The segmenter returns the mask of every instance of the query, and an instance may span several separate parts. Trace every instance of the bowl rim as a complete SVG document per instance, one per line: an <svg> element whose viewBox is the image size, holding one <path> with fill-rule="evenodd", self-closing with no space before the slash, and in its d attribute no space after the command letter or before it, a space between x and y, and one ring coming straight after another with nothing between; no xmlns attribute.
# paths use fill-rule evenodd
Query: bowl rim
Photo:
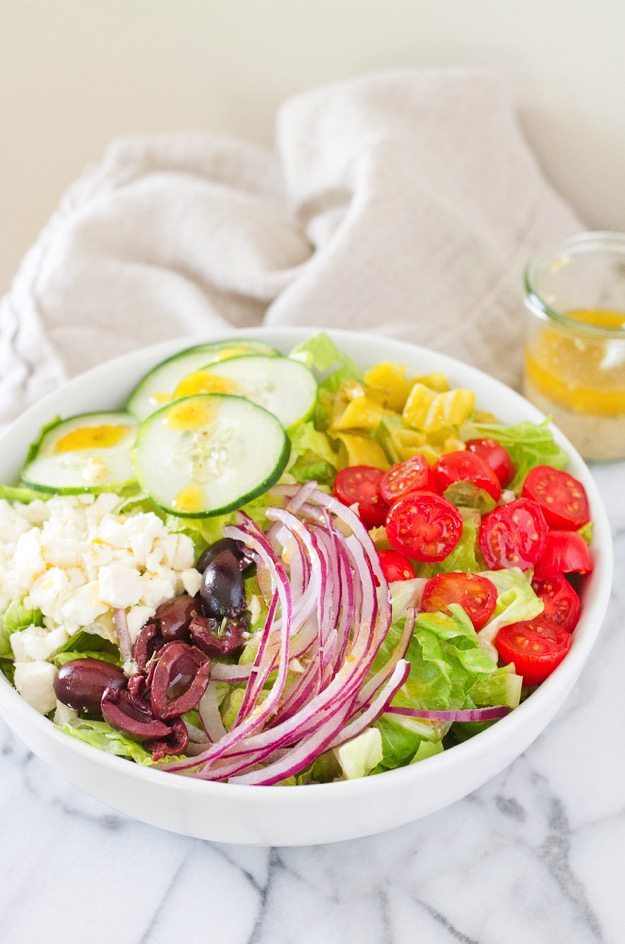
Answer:
<svg viewBox="0 0 625 944"><path fill-rule="evenodd" d="M432 776L495 751L525 726L525 719L556 703L551 715L558 707L558 690L566 696L580 673L599 634L606 612L612 584L613 552L610 524L602 498L587 465L570 442L557 427L552 426L556 440L567 452L588 493L594 526L593 541L600 558L592 577L594 598L590 607L586 606L567 656L547 680L520 705L492 726L450 749L411 765L384 772L376 776L322 784L274 786L254 786L207 781L140 765L101 750L66 734L28 704L0 672L0 706L2 718L11 726L11 715L16 715L83 761L101 765L111 772L158 787L167 785L178 793L203 793L208 800L242 797L262 805L277 803L300 804L308 802L312 795L330 800L336 797L345 798L348 793L361 799L376 793L385 783L389 789L411 777L415 786ZM527 419L539 423L546 416L516 391L480 369L458 359L407 341L367 332L304 326L299 327L263 326L257 327L202 332L136 349L109 360L77 375L23 412L0 436L0 447L30 419L60 396L147 356L155 356L154 364L168 355L200 341L224 340L235 337L267 337L278 335L288 343L278 342L277 346L291 346L323 330L340 345L342 339L359 345L379 342L405 349L410 360L435 357L441 370L452 374L459 371L464 375L462 383L488 384L494 394L500 393L504 401L522 409Z"/></svg>

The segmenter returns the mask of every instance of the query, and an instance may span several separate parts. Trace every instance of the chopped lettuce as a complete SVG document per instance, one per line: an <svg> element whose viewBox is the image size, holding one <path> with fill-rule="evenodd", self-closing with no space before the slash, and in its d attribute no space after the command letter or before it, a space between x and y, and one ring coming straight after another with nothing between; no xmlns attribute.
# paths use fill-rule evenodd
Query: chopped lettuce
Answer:
<svg viewBox="0 0 625 944"><path fill-rule="evenodd" d="M460 508L466 508L475 509L483 515L495 508L496 502L489 493L469 481L458 481L449 486L444 493L444 497L453 504Z"/></svg>
<svg viewBox="0 0 625 944"><path fill-rule="evenodd" d="M13 601L0 618L0 657L13 658L13 654L10 642L11 634L22 631L32 625L43 626L43 615L39 609L32 609L25 607L21 601Z"/></svg>
<svg viewBox="0 0 625 944"><path fill-rule="evenodd" d="M409 677L392 701L394 706L422 709L448 710L499 704L517 704L520 693L520 679L508 670L498 669L496 659L482 649L470 620L462 608L452 603L449 615L440 613L421 613L417 615L413 634L405 657L410 663ZM438 721L397 716L386 713L375 723L382 736L383 759L378 769L388 769L408 763L417 755L422 741L441 741L448 726ZM401 623L394 623L381 647L374 669L388 658L401 633Z"/></svg>
<svg viewBox="0 0 625 944"><path fill-rule="evenodd" d="M382 737L378 728L367 728L360 734L336 748L335 753L345 779L353 779L366 776L383 761Z"/></svg>
<svg viewBox="0 0 625 944"><path fill-rule="evenodd" d="M493 642L498 631L503 626L535 618L543 611L544 605L531 586L530 575L516 568L506 570L488 571L482 572L482 576L487 578L497 587L498 597L493 616L478 634L479 641L484 651L496 659L497 655Z"/></svg>
<svg viewBox="0 0 625 944"><path fill-rule="evenodd" d="M332 484L340 463L338 455L334 450L326 433L315 428L312 422L306 422L299 425L291 434L291 464L288 471L298 483L314 480L321 484Z"/></svg>
<svg viewBox="0 0 625 944"><path fill-rule="evenodd" d="M118 646L109 640L100 636L95 633L80 629L65 642L54 655L51 660L58 668L67 662L81 658L95 658L121 666L122 662Z"/></svg>
<svg viewBox="0 0 625 944"><path fill-rule="evenodd" d="M342 382L348 379L361 381L361 373L353 361L338 348L326 333L321 332L297 346L292 350L289 356L305 364L316 376L320 388L332 392L337 392Z"/></svg>
<svg viewBox="0 0 625 944"><path fill-rule="evenodd" d="M100 750L129 759L140 765L151 766L154 762L149 751L143 746L114 728L105 721L98 721L79 718L73 723L66 723L59 726L62 731ZM168 760L175 760L175 757L169 757Z"/></svg>
<svg viewBox="0 0 625 944"><path fill-rule="evenodd" d="M537 465L549 465L559 469L564 469L568 462L568 455L556 442L550 427L550 420L546 419L538 425L527 420L511 426L503 426L492 423L478 423L468 424L462 429L463 438L488 437L502 444L508 451L514 464L516 472L510 488L517 492L529 471Z"/></svg>
<svg viewBox="0 0 625 944"><path fill-rule="evenodd" d="M319 429L327 429L330 424L334 399L342 383L346 381L361 381L361 374L353 361L342 352L323 331L294 348L289 356L303 363L313 371L318 383L318 393L314 416L314 424Z"/></svg>

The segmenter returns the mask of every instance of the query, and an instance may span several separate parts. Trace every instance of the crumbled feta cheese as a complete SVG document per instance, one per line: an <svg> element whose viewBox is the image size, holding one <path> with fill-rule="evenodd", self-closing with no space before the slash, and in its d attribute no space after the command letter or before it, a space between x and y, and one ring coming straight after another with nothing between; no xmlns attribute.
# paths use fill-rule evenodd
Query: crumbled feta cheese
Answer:
<svg viewBox="0 0 625 944"><path fill-rule="evenodd" d="M18 691L30 705L42 714L46 714L54 709L56 704L56 698L53 685L58 670L50 663L43 661L36 662L16 662L14 680L15 686Z"/></svg>
<svg viewBox="0 0 625 944"><path fill-rule="evenodd" d="M11 634L10 641L16 662L31 662L47 660L52 655L65 643L68 637L67 631L62 627L49 631L43 627L32 625L22 631Z"/></svg>
<svg viewBox="0 0 625 944"><path fill-rule="evenodd" d="M82 628L115 641L112 612L115 608L125 608L131 637L135 637L160 604L182 592L197 593L201 577L193 567L195 555L193 542L188 536L171 532L155 513L114 514L121 501L113 492L99 495L56 496L47 501L36 500L28 505L0 500L0 615L14 600L43 613L44 627L16 634L15 655L20 664L31 665L50 657L67 637Z"/></svg>
<svg viewBox="0 0 625 944"><path fill-rule="evenodd" d="M202 583L203 575L194 568L188 568L190 569L183 570L180 575L185 592L191 596L195 596L198 592Z"/></svg>
<svg viewBox="0 0 625 944"><path fill-rule="evenodd" d="M144 606L136 606L131 608L127 615L127 625L130 638L132 643L134 643L140 631L148 620L154 615L155 611L154 607Z"/></svg>
<svg viewBox="0 0 625 944"><path fill-rule="evenodd" d="M137 604L142 595L142 581L141 576L137 570L120 564L112 564L101 568L99 575L99 594L102 601L114 608L126 608Z"/></svg>

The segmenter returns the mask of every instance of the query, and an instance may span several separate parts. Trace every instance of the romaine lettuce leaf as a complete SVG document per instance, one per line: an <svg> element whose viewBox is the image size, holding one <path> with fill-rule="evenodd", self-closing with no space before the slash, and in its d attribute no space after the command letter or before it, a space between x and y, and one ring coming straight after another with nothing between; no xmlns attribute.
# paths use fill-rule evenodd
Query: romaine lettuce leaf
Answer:
<svg viewBox="0 0 625 944"><path fill-rule="evenodd" d="M520 678L508 669L498 669L496 659L482 649L470 620L460 605L451 604L449 615L441 613L419 613L416 618L414 631L405 657L410 664L410 672L407 680L393 699L392 705L400 707L446 710L505 704L515 707L520 697ZM375 723L382 736L383 761L378 769L390 769L409 762L417 755L422 741L440 741L449 726L440 722L398 716L386 713ZM374 669L379 668L390 655L401 633L401 621L392 626L374 663Z"/></svg>
<svg viewBox="0 0 625 944"><path fill-rule="evenodd" d="M10 642L11 634L22 631L32 625L43 626L43 613L38 609L32 609L25 607L21 601L13 601L5 611L0 618L0 657L13 658L13 654Z"/></svg>
<svg viewBox="0 0 625 944"><path fill-rule="evenodd" d="M338 348L326 333L321 332L297 346L292 350L289 356L305 364L315 375L320 388L332 392L337 392L342 382L348 379L361 381L361 374L354 362Z"/></svg>
<svg viewBox="0 0 625 944"><path fill-rule="evenodd" d="M331 446L330 441L326 433L316 429L312 422L304 422L291 433L291 464L287 470L299 483L314 480L321 484L332 484L340 463L338 455Z"/></svg>
<svg viewBox="0 0 625 944"><path fill-rule="evenodd" d="M361 381L361 374L357 367L334 343L323 331L294 348L289 356L303 363L313 371L318 383L318 392L314 415L314 425L319 429L327 429L331 421L335 396L344 381Z"/></svg>
<svg viewBox="0 0 625 944"><path fill-rule="evenodd" d="M57 667L78 658L94 658L109 662L116 665L121 666L122 662L118 646L95 633L80 629L69 638L54 655L51 660Z"/></svg>
<svg viewBox="0 0 625 944"><path fill-rule="evenodd" d="M502 444L509 452L515 467L516 473L510 488L516 492L520 488L528 472L537 465L549 465L559 469L564 469L568 463L567 453L555 442L548 418L541 423L537 425L527 420L511 426L504 426L492 423L479 423L467 424L462 430L462 436L464 440L476 437L488 437Z"/></svg>
<svg viewBox="0 0 625 944"><path fill-rule="evenodd" d="M498 595L496 607L493 615L487 624L479 631L478 636L481 647L496 660L497 653L493 643L495 637L502 626L533 619L543 611L544 605L532 588L529 574L517 568L481 572L487 578L497 587Z"/></svg>
<svg viewBox="0 0 625 944"><path fill-rule="evenodd" d="M366 776L383 761L382 735L378 728L373 727L367 729L334 750L343 774L346 779L353 779Z"/></svg>
<svg viewBox="0 0 625 944"><path fill-rule="evenodd" d="M129 759L141 765L148 766L153 764L150 752L140 744L113 728L108 722L89 720L80 718L71 724L67 723L59 726L62 731L94 747L112 754Z"/></svg>

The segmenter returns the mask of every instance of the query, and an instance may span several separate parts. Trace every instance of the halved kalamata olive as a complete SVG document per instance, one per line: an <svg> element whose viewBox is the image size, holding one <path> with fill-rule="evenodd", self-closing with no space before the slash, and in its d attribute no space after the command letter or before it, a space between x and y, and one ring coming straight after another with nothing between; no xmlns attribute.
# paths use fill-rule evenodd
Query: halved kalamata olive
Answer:
<svg viewBox="0 0 625 944"><path fill-rule="evenodd" d="M110 687L104 691L101 702L102 716L115 728L130 735L138 741L166 738L170 732L170 727L161 720L155 717L148 703L144 700L131 694L127 689L117 689Z"/></svg>
<svg viewBox="0 0 625 944"><path fill-rule="evenodd" d="M250 550L240 541L232 538L222 538L207 548L200 557L196 566L198 571L203 573L209 565L222 551L226 550L233 554L238 561L240 570L245 574L255 566L255 561Z"/></svg>
<svg viewBox="0 0 625 944"><path fill-rule="evenodd" d="M243 633L249 629L249 615L246 613L237 619L219 620L210 617L196 616L191 622L189 631L192 642L204 652L210 655L225 655L241 648L243 644Z"/></svg>
<svg viewBox="0 0 625 944"><path fill-rule="evenodd" d="M188 626L193 616L199 609L199 602L185 593L161 604L156 610L155 619L159 622L161 635L166 642L186 639Z"/></svg>
<svg viewBox="0 0 625 944"><path fill-rule="evenodd" d="M134 658L140 672L146 672L150 660L154 654L163 644L162 638L158 624L154 620L150 620L141 629L135 641L134 648Z"/></svg>
<svg viewBox="0 0 625 944"><path fill-rule="evenodd" d="M238 563L234 555L228 550L223 550L207 567L204 572L199 592L202 600L204 615L220 620L240 616L246 609L245 584Z"/></svg>
<svg viewBox="0 0 625 944"><path fill-rule="evenodd" d="M126 679L122 669L112 664L95 658L84 658L66 662L60 669L54 683L54 691L59 701L75 710L87 718L102 719L101 702L102 696L107 688L120 689L126 685Z"/></svg>
<svg viewBox="0 0 625 944"><path fill-rule="evenodd" d="M182 719L178 719L172 725L170 729L170 734L165 738L149 742L145 745L152 753L152 758L155 762L166 756L180 754L184 752L188 744L188 731L185 724Z"/></svg>
<svg viewBox="0 0 625 944"><path fill-rule="evenodd" d="M164 646L160 653L151 678L150 706L154 715L162 719L175 718L196 707L206 690L210 676L211 665L207 655L195 647L182 642L172 642Z"/></svg>

